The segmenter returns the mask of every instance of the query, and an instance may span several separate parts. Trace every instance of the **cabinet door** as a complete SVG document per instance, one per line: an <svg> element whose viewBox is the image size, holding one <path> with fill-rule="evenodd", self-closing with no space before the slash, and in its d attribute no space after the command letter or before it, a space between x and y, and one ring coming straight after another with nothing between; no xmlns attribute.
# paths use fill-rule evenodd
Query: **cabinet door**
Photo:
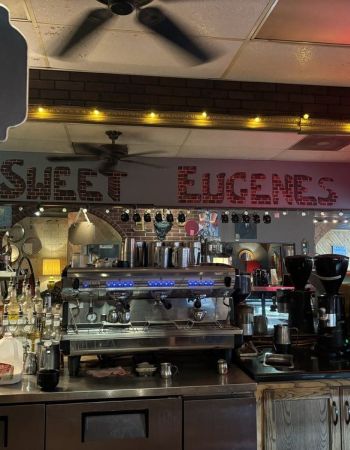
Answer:
<svg viewBox="0 0 350 450"><path fill-rule="evenodd" d="M256 450L257 445L256 436L256 403L255 398L224 398L222 399L190 400L184 401L184 450Z"/></svg>
<svg viewBox="0 0 350 450"><path fill-rule="evenodd" d="M342 450L350 450L350 388L341 388L341 405L342 425Z"/></svg>
<svg viewBox="0 0 350 450"><path fill-rule="evenodd" d="M13 450L18 450L22 449L29 450L44 450L45 422L45 405L12 405L10 406L0 406L0 449Z"/></svg>
<svg viewBox="0 0 350 450"><path fill-rule="evenodd" d="M182 402L179 398L168 399L129 400L48 405L46 411L46 450L153 450L157 449L176 450L181 450L182 444Z"/></svg>
<svg viewBox="0 0 350 450"><path fill-rule="evenodd" d="M339 403L339 388L319 388L315 389L293 388L295 389L265 390L264 395L264 418L265 450L341 450L341 421Z"/></svg>

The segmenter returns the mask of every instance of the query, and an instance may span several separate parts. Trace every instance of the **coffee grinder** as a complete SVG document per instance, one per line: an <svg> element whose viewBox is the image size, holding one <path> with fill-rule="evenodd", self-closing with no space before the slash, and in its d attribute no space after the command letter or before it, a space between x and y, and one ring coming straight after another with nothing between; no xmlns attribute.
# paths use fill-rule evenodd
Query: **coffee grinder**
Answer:
<svg viewBox="0 0 350 450"><path fill-rule="evenodd" d="M322 283L325 293L318 297L319 322L318 329L319 336L317 346L317 353L332 358L340 357L350 352L347 337L345 318L344 296L339 295L338 291L346 274L348 266L349 258L343 255L331 254L319 255L314 258L316 274Z"/></svg>
<svg viewBox="0 0 350 450"><path fill-rule="evenodd" d="M315 332L314 328L312 308L311 305L311 292L305 289L306 284L310 276L312 269L313 261L311 257L306 255L295 255L285 257L285 265L295 289L291 291L287 291L285 294L287 298L289 317L288 326L299 329L299 333L305 333L307 334Z"/></svg>

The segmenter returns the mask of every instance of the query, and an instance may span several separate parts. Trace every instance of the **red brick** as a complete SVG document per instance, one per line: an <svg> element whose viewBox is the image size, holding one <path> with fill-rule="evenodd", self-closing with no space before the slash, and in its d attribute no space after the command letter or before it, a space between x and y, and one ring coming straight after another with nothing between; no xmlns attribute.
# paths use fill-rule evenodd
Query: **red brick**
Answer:
<svg viewBox="0 0 350 450"><path fill-rule="evenodd" d="M55 81L55 88L58 89L71 90L69 91L83 90L84 88L84 84L83 82L73 81Z"/></svg>
<svg viewBox="0 0 350 450"><path fill-rule="evenodd" d="M69 78L70 72L66 71L50 70L41 70L40 73L40 78L43 79L62 80L69 80Z"/></svg>

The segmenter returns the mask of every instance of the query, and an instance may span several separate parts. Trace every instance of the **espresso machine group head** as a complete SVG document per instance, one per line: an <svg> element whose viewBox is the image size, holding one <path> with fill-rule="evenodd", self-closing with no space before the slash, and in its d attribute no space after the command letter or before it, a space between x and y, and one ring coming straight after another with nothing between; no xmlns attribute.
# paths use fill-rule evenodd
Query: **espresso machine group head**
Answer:
<svg viewBox="0 0 350 450"><path fill-rule="evenodd" d="M288 272L295 287L295 291L290 291L286 294L288 298L289 326L292 327L298 328L299 332L306 333L314 333L313 317L311 305L311 292L305 289L306 284L311 274L313 264L313 260L310 256L304 255L295 255L285 257L285 265Z"/></svg>
<svg viewBox="0 0 350 450"><path fill-rule="evenodd" d="M319 353L331 356L341 356L349 351L347 340L345 317L344 298L338 292L346 274L349 262L349 258L343 255L331 254L325 254L314 257L316 273L326 292L318 297L319 319L319 330L318 349Z"/></svg>

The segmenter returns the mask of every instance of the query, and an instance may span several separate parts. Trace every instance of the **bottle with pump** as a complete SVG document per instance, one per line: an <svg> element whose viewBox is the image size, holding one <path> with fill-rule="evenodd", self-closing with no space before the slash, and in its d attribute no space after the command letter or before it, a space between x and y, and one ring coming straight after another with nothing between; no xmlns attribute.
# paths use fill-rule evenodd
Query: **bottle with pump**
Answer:
<svg viewBox="0 0 350 450"><path fill-rule="evenodd" d="M4 332L4 325L3 321L4 317L4 300L2 295L0 291L0 338L3 336Z"/></svg>
<svg viewBox="0 0 350 450"><path fill-rule="evenodd" d="M8 300L7 309L9 324L9 331L14 335L17 330L17 326L19 315L20 310L20 306L17 300L17 297L16 288L11 281L9 284L8 293Z"/></svg>
<svg viewBox="0 0 350 450"><path fill-rule="evenodd" d="M41 317L43 313L44 306L43 304L43 300L41 296L40 287L40 282L39 279L36 283L35 290L35 294L32 300L34 307L34 309L37 315L37 317Z"/></svg>

